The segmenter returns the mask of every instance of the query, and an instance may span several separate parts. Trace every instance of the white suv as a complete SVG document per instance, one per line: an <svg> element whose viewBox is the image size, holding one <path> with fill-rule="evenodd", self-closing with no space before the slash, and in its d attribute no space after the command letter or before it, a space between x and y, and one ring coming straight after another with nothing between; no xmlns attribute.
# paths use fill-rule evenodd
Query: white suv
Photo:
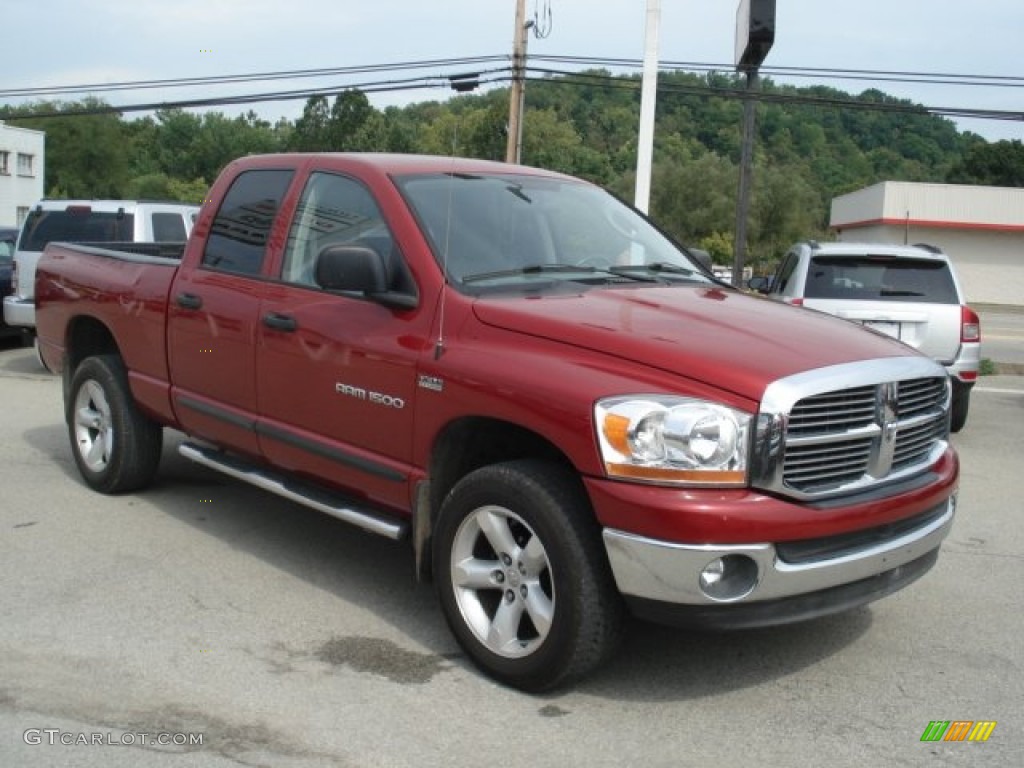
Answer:
<svg viewBox="0 0 1024 768"><path fill-rule="evenodd" d="M771 280L763 278L750 281L750 287L778 300L829 313L898 339L935 359L946 367L953 385L951 431L960 431L967 420L970 391L977 378L980 364L980 325L978 315L966 305L961 288L948 257L936 247L920 244L911 246L868 243L820 243L810 241L797 244L790 249Z"/></svg>
<svg viewBox="0 0 1024 768"><path fill-rule="evenodd" d="M150 202L119 200L71 200L45 199L38 202L30 211L21 230L14 256L14 270L11 295L4 298L3 314L7 325L23 327L30 337L35 325L34 282L36 265L45 246L52 241L103 243L120 242L185 242L199 211L199 206L180 203Z"/></svg>

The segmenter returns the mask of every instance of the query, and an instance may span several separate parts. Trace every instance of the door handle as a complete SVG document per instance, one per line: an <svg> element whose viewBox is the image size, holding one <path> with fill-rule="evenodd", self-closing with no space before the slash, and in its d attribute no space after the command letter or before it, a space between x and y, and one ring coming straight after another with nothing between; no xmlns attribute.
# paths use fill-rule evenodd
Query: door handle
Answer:
<svg viewBox="0 0 1024 768"><path fill-rule="evenodd" d="M298 326L296 321L293 317L273 312L270 312L263 316L263 324L266 326L275 330L287 332L294 332Z"/></svg>
<svg viewBox="0 0 1024 768"><path fill-rule="evenodd" d="M202 305L202 300L199 296L189 293L181 293L176 298L176 303L181 307L187 309L199 309Z"/></svg>

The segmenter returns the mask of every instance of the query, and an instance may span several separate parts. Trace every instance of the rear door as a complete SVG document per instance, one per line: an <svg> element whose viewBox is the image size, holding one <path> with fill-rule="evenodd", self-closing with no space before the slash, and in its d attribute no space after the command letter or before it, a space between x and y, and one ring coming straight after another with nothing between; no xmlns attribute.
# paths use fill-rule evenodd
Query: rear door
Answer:
<svg viewBox="0 0 1024 768"><path fill-rule="evenodd" d="M211 225L198 268L181 269L171 291L168 313L168 349L174 406L184 430L251 455L259 454L255 429L257 408L255 371L258 312L268 285L264 271L270 253L282 246L284 223L275 230L276 218L295 172L292 168L243 170L232 182Z"/></svg>
<svg viewBox="0 0 1024 768"><path fill-rule="evenodd" d="M369 247L385 258L392 291L416 296L415 287L390 227L368 187L350 176L314 171L305 183L283 254L277 282L262 294L256 337L260 443L263 455L276 466L301 473L317 481L356 490L373 502L406 510L412 447L413 402L416 391L416 362L428 347L429 316L422 308L394 309L361 297L323 291L314 280L316 255L327 246L345 244Z"/></svg>
<svg viewBox="0 0 1024 768"><path fill-rule="evenodd" d="M811 258L804 291L804 306L839 316L898 339L941 362L952 362L959 348L961 315L959 298L948 263L939 259L919 259L895 256L866 254L862 256L816 255Z"/></svg>

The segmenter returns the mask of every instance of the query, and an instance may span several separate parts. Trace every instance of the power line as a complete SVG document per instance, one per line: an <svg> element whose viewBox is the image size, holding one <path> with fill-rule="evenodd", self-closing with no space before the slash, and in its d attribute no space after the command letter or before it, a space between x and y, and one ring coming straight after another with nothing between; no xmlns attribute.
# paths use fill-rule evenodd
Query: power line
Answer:
<svg viewBox="0 0 1024 768"><path fill-rule="evenodd" d="M331 77L358 74L398 72L431 67L465 66L511 60L507 54L497 55L392 62L344 67L291 70L279 70L251 73L68 85L27 87L0 90L0 98L24 98L32 96L188 87L277 80ZM1024 88L1024 76L967 74L915 71L848 69L800 66L765 66L760 69L765 74L792 77L929 84ZM531 61L640 69L643 62L638 59L534 54ZM662 61L661 71L716 72L732 72L731 64L681 61Z"/></svg>
<svg viewBox="0 0 1024 768"><path fill-rule="evenodd" d="M514 78L510 67L501 67L469 73L452 73L331 85L327 87L261 92L231 96L181 99L120 105L104 105L74 110L52 110L6 115L5 120L156 111L165 109L228 106L335 96L347 90L359 90L367 94L449 88L460 82L459 90L465 90L468 82L483 86L508 83ZM767 103L796 104L843 109L857 109L948 117L1024 121L1024 112L966 107L926 106L899 100L879 101L761 90L755 98ZM317 70L301 70L154 81L139 81L107 84L111 90L128 90L134 87L175 87L224 84L232 82L287 79L298 72L307 77L322 76L327 72L348 74L397 71L449 64L465 65L507 60L508 56L483 56ZM640 82L635 77L529 66L525 80L574 86L594 86L637 90ZM706 84L695 86L662 81L658 86L659 93L741 99L745 91ZM628 65L631 60L538 56L530 60L572 59L570 63ZM13 94L24 95L32 89L0 90L0 96ZM1024 78L1007 77L1001 79L1015 85L1017 80L1024 86ZM66 92L91 86L62 86ZM962 75L955 77L985 79L983 75ZM892 73L902 75L926 75L930 73ZM707 72L721 71L709 64ZM685 63L665 62L668 67ZM865 73L869 71L834 70Z"/></svg>
<svg viewBox="0 0 1024 768"><path fill-rule="evenodd" d="M172 88L292 79L318 78L384 72L398 72L431 67L456 66L460 67L508 60L508 56L489 56L467 57L353 66L347 67L277 71L254 73L181 78L174 78L56 86L43 86L0 90L0 97L8 98L12 97L23 98L32 96L103 92L125 90L143 90L157 88Z"/></svg>
<svg viewBox="0 0 1024 768"><path fill-rule="evenodd" d="M1024 87L1024 76L942 73L918 71L872 70L761 65L759 72L771 75L844 80L859 80L924 84L960 85L994 87ZM643 67L640 59L567 56L538 54L531 57L533 61L637 69ZM661 71L716 72L731 72L734 68L732 64L676 61L661 61Z"/></svg>
<svg viewBox="0 0 1024 768"><path fill-rule="evenodd" d="M725 88L708 85L694 86L661 82L658 86L659 95L673 93L697 96L737 99L752 98L765 103L798 104L822 107L859 109L877 111L913 114L930 114L947 117L991 119L1018 121L1024 120L1024 112L1012 110L998 110L964 107L925 106L901 100L881 101L828 97L773 91L760 91L753 95L737 88ZM529 67L528 72L542 74L546 77L527 77L528 80L556 84L593 86L597 83L606 87L639 90L640 83L635 78Z"/></svg>

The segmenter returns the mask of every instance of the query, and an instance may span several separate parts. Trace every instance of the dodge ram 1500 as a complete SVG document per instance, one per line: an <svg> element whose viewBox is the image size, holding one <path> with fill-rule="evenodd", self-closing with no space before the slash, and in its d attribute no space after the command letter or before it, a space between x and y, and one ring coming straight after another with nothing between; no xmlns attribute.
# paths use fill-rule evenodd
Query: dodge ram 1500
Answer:
<svg viewBox="0 0 1024 768"><path fill-rule="evenodd" d="M433 578L447 623L471 660L501 682L534 692L562 684L592 670L614 650L626 612L677 624L737 628L800 620L860 605L902 588L932 567L953 519L959 462L948 440L951 385L942 367L900 343L835 319L744 294L722 285L644 217L596 186L556 173L477 160L389 155L303 154L246 157L228 166L216 182L182 253L154 255L51 243L40 260L36 286L40 350L48 368L63 375L70 450L87 485L107 494L143 489L159 468L164 425L186 434L178 451L193 461L387 537L410 540L419 573Z"/></svg>

